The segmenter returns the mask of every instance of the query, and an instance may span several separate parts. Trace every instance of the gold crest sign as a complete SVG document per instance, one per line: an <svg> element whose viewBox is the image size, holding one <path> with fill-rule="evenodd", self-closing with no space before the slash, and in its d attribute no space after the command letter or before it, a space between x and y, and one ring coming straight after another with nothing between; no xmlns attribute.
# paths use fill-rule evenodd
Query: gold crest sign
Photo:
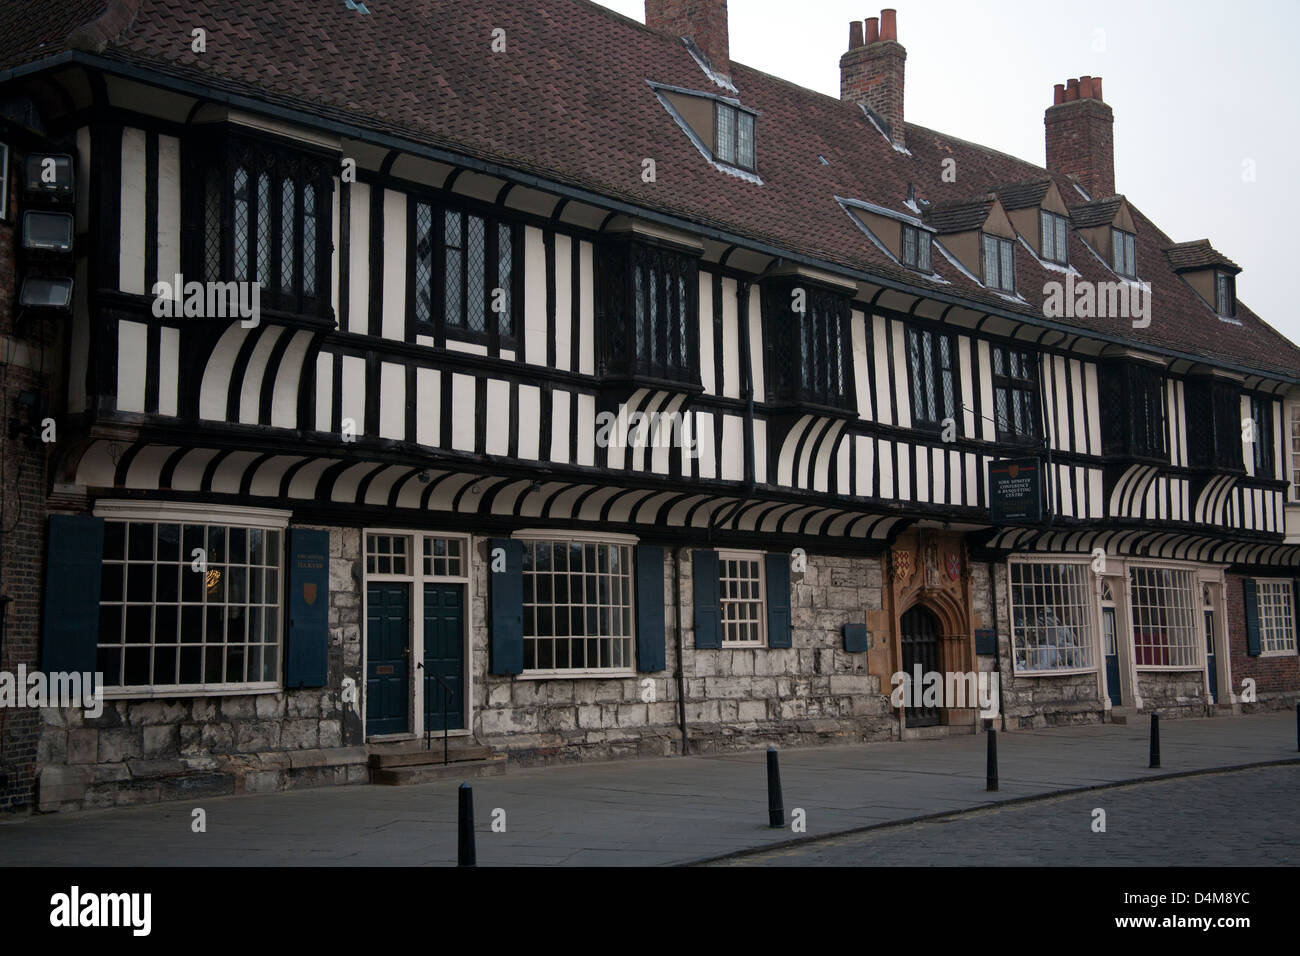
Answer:
<svg viewBox="0 0 1300 956"><path fill-rule="evenodd" d="M318 592L317 585L314 583L304 583L303 588L303 599L308 606L314 605Z"/></svg>

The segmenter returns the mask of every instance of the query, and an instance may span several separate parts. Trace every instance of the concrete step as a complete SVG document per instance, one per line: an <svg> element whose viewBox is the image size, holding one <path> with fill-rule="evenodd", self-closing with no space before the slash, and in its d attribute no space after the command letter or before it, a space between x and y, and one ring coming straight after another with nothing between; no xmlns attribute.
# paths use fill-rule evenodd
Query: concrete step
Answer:
<svg viewBox="0 0 1300 956"><path fill-rule="evenodd" d="M378 785L401 786L420 784L449 779L466 779L505 775L507 767L507 757L503 754L480 760L461 761L444 765L440 763L371 769L371 782Z"/></svg>
<svg viewBox="0 0 1300 956"><path fill-rule="evenodd" d="M903 728L902 735L902 740L913 740L940 739L954 736L973 735L976 731L976 727L969 725L939 725L939 726Z"/></svg>
<svg viewBox="0 0 1300 956"><path fill-rule="evenodd" d="M1112 707L1109 712L1109 719L1112 723L1125 725L1136 721L1139 713L1136 707L1128 706L1121 707Z"/></svg>
<svg viewBox="0 0 1300 956"><path fill-rule="evenodd" d="M431 749L425 749L423 740L398 744L370 745L369 766L373 769L388 769L402 767L442 764L444 757L442 740L433 740ZM448 761L454 763L486 760L492 756L491 749L471 741L462 744L450 743L448 750Z"/></svg>

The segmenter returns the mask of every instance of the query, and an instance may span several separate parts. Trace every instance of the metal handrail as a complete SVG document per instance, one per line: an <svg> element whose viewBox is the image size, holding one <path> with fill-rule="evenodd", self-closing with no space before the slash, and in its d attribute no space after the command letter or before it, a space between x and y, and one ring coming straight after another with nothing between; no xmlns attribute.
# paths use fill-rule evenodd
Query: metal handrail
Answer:
<svg viewBox="0 0 1300 956"><path fill-rule="evenodd" d="M423 662L418 662L417 666L424 670L424 720L426 731L426 750L431 749L431 736L429 703L431 698L429 683L430 678L442 686L443 706L442 710L444 747L444 767L449 763L449 748L448 697L452 690L447 682L424 666Z"/></svg>

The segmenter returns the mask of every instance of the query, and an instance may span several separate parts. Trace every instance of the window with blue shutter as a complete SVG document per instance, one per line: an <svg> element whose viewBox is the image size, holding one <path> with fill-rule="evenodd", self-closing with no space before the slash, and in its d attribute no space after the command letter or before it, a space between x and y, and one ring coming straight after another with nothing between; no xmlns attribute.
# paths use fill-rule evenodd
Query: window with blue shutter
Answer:
<svg viewBox="0 0 1300 956"><path fill-rule="evenodd" d="M290 529L287 535L288 550L288 627L286 633L285 688L314 688L326 686L328 682L329 532L322 530Z"/></svg>
<svg viewBox="0 0 1300 956"><path fill-rule="evenodd" d="M792 633L790 587L790 557L786 554L767 554L765 558L768 635L768 646L772 648L792 648Z"/></svg>
<svg viewBox="0 0 1300 956"><path fill-rule="evenodd" d="M663 547L639 546L635 549L636 571L636 659L638 673L656 673L666 670L664 579L664 551Z"/></svg>
<svg viewBox="0 0 1300 956"><path fill-rule="evenodd" d="M719 567L717 551L697 550L693 552L693 588L695 645L696 649L721 649L719 579Z"/></svg>
<svg viewBox="0 0 1300 956"><path fill-rule="evenodd" d="M1247 577L1243 582L1243 591L1247 644L1247 655L1256 657L1261 655L1261 647L1256 580Z"/></svg>
<svg viewBox="0 0 1300 956"><path fill-rule="evenodd" d="M490 539L488 556L491 604L490 637L490 672L495 675L517 675L523 671L523 542L511 539Z"/></svg>
<svg viewBox="0 0 1300 956"><path fill-rule="evenodd" d="M42 652L42 669L46 672L96 672L96 664L104 519L88 516L53 515L49 519L45 579L44 630Z"/></svg>

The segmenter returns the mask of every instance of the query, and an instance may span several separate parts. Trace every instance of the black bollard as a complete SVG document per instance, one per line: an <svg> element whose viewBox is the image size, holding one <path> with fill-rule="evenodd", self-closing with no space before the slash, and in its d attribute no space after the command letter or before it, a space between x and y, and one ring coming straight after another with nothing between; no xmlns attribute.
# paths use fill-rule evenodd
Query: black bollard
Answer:
<svg viewBox="0 0 1300 956"><path fill-rule="evenodd" d="M987 750L986 791L991 792L997 792L999 788L998 759L997 748L997 730L991 727L987 730Z"/></svg>
<svg viewBox="0 0 1300 956"><path fill-rule="evenodd" d="M466 783L461 783L458 792L458 867L476 867L476 854L474 828L472 788Z"/></svg>
<svg viewBox="0 0 1300 956"><path fill-rule="evenodd" d="M1151 717L1150 738L1150 768L1161 768L1158 714L1154 712Z"/></svg>
<svg viewBox="0 0 1300 956"><path fill-rule="evenodd" d="M1297 751L1300 752L1300 701L1298 701L1296 706L1297 726Z"/></svg>
<svg viewBox="0 0 1300 956"><path fill-rule="evenodd" d="M767 768L769 815L769 827L774 828L783 828L785 821L778 761L778 751L773 747L769 747L767 751Z"/></svg>

